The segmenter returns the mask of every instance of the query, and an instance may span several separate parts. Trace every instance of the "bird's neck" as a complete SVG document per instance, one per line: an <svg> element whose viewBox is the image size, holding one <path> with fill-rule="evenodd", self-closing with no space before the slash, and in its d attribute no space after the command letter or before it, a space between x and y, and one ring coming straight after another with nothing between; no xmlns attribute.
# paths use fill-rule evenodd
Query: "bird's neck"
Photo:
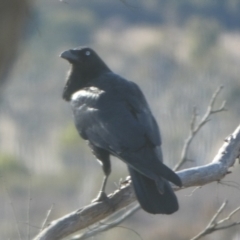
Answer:
<svg viewBox="0 0 240 240"><path fill-rule="evenodd" d="M73 65L72 65L70 70L69 73L67 80L67 82L70 82L73 87L74 85L74 88L79 88L75 90L80 90L80 89L85 87L85 86L89 80L90 79L86 78L82 72L83 71L79 71L79 69Z"/></svg>
<svg viewBox="0 0 240 240"><path fill-rule="evenodd" d="M84 72L83 70L79 71L79 69L73 65L72 65L71 69L68 75L66 84L63 91L63 97L66 101L70 101L71 99L72 94L90 85L94 80L95 79L103 74L112 71L106 66L106 64L104 68L96 68L92 71Z"/></svg>
<svg viewBox="0 0 240 240"><path fill-rule="evenodd" d="M67 77L65 86L63 90L63 94L62 96L64 100L69 101L71 100L71 96L76 92L81 89L84 88L87 82L82 76L82 75L79 71L75 71L72 66L69 72Z"/></svg>

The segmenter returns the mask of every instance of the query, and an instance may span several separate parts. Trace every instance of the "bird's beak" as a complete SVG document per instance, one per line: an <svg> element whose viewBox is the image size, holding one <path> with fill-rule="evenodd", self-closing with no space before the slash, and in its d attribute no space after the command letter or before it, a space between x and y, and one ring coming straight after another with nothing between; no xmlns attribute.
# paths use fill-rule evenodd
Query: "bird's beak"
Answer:
<svg viewBox="0 0 240 240"><path fill-rule="evenodd" d="M78 57L77 57L75 52L73 51L75 50L70 50L72 49L65 51L60 54L60 57L69 61L69 62L73 62L78 61Z"/></svg>

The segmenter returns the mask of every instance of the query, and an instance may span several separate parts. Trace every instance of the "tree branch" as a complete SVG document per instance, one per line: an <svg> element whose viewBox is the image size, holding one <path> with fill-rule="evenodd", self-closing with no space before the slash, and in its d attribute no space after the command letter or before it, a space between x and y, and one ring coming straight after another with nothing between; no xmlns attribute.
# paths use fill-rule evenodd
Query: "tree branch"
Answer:
<svg viewBox="0 0 240 240"><path fill-rule="evenodd" d="M185 141L179 162L175 165L174 170L175 171L179 170L186 161L190 161L187 158L187 153L189 149L191 143L194 138L201 128L209 121L210 121L210 116L217 113L221 112L226 111L225 105L226 103L224 100L221 105L220 108L214 110L214 105L217 97L223 88L223 86L220 86L215 92L212 97L207 108L207 110L205 114L203 116L199 123L196 123L197 117L197 112L195 107L193 110L193 114L192 119L190 125L190 130L188 138Z"/></svg>
<svg viewBox="0 0 240 240"><path fill-rule="evenodd" d="M53 209L54 205L53 203L50 208L47 212L46 216L42 224L42 226L40 230L40 232L45 228L46 224Z"/></svg>
<svg viewBox="0 0 240 240"><path fill-rule="evenodd" d="M37 236L36 236L35 240L59 240L91 225L109 216L113 213L129 205L136 200L132 187L129 181L122 183L120 189L109 195L109 203L103 202L93 203L54 221ZM225 175L229 173L229 169L235 162L236 158L238 158L240 153L240 124L233 133L227 138L215 157L212 162L206 165L187 169L177 172L181 179L183 184L183 188L195 186L201 186L212 182L221 180ZM179 188L174 187L177 191Z"/></svg>
<svg viewBox="0 0 240 240"><path fill-rule="evenodd" d="M225 222L231 220L232 216L238 212L239 210L240 212L240 207L237 208L233 211L225 218L218 221L217 220L217 219L221 213L222 213L225 208L227 204L227 201L225 201L214 215L204 230L199 233L199 234L189 240L197 240L213 232L229 228L240 224L240 222L234 222L227 225L219 226Z"/></svg>
<svg viewBox="0 0 240 240"><path fill-rule="evenodd" d="M82 208L69 214L68 214L61 218L54 221L37 236L34 240L54 240L61 239L89 226L109 216L113 213L129 205L135 201L135 196L131 185L129 181L123 183L121 187L112 194L109 195L109 202L96 202Z"/></svg>
<svg viewBox="0 0 240 240"><path fill-rule="evenodd" d="M132 215L138 210L140 209L140 205L139 204L135 204L133 207L126 211L126 210L122 210L114 214L119 216L110 216L111 220L109 219L104 220L104 221L99 223L95 228L89 229L85 232L72 238L71 240L81 240L86 239L95 235L101 232L106 231L118 225L126 219ZM121 213L121 211L125 211L124 213Z"/></svg>
<svg viewBox="0 0 240 240"><path fill-rule="evenodd" d="M217 154L214 158L212 162L206 165L187 169L178 172L178 173L182 180L184 187L201 186L214 181L218 181L222 179L226 174L230 173L228 169L235 163L235 159L239 157L240 147L240 124L233 133L229 137L225 139L223 146L219 150Z"/></svg>

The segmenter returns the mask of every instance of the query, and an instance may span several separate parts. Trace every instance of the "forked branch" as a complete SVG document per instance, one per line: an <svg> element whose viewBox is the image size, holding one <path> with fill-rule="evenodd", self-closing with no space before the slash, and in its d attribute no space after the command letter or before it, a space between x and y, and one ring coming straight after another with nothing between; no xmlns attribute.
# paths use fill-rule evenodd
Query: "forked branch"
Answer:
<svg viewBox="0 0 240 240"><path fill-rule="evenodd" d="M185 141L182 151L180 159L173 169L176 171L180 169L185 162L188 161L187 156L188 151L191 143L196 135L203 126L209 121L210 121L210 116L212 116L214 114L221 112L226 111L225 104L226 106L226 102L224 100L219 108L215 109L214 110L214 105L217 97L223 88L223 86L220 86L215 92L212 97L207 108L207 110L205 114L204 114L202 118L198 123L196 122L197 118L197 111L195 107L193 110L193 114L192 119L190 125L190 130L189 135Z"/></svg>
<svg viewBox="0 0 240 240"><path fill-rule="evenodd" d="M238 212L240 211L240 207L237 208L233 211L225 218L222 219L218 221L217 219L221 213L222 213L225 208L227 204L227 201L225 201L214 215L204 230L199 233L199 234L189 240L197 240L203 237L216 231L222 230L225 229L238 225L240 225L240 221L229 223L225 225L224 225L225 223L230 221L233 216L234 215Z"/></svg>

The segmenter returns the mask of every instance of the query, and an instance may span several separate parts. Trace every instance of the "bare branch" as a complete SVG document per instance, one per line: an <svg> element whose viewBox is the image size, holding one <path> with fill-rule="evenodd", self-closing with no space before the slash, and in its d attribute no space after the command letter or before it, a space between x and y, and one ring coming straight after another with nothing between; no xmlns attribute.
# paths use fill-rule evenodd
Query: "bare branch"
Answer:
<svg viewBox="0 0 240 240"><path fill-rule="evenodd" d="M53 209L54 205L53 203L50 208L47 212L46 216L42 224L42 226L40 230L40 232L45 228L46 224Z"/></svg>
<svg viewBox="0 0 240 240"><path fill-rule="evenodd" d="M225 218L218 221L217 220L217 219L221 213L222 213L225 208L227 204L227 201L225 201L214 215L204 230L199 233L199 234L189 240L197 240L213 232L229 228L240 224L240 222L234 222L227 225L219 226L222 224L230 220L231 220L232 216L237 213L240 209L240 207L237 208L233 211Z"/></svg>
<svg viewBox="0 0 240 240"><path fill-rule="evenodd" d="M221 224L231 219L233 215L235 215L240 209L240 207L237 208L233 211L225 218L219 221L218 220L218 224Z"/></svg>
<svg viewBox="0 0 240 240"><path fill-rule="evenodd" d="M18 239L21 240L22 240L21 234L20 231L18 222L15 210L14 205L11 198L8 190L5 184L4 183L4 188L9 202L12 210L12 212L14 219L16 230L18 235Z"/></svg>
<svg viewBox="0 0 240 240"><path fill-rule="evenodd" d="M72 238L72 240L81 240L86 239L95 235L101 232L106 231L118 225L126 219L128 218L141 208L140 207L139 204L137 204L127 211L125 209L123 214L119 212L118 212L113 215L118 215L118 217L110 216L115 220L111 220L109 223L109 219L104 220L104 222L99 223L95 228L87 230L87 231L83 233Z"/></svg>
<svg viewBox="0 0 240 240"><path fill-rule="evenodd" d="M109 202L95 202L69 214L61 218L54 221L37 236L34 240L54 240L61 239L89 226L109 216L113 213L133 203L136 199L131 185L128 180L128 183L125 182L120 189L116 190L114 193L109 195Z"/></svg>
<svg viewBox="0 0 240 240"><path fill-rule="evenodd" d="M37 236L34 240L59 240L91 225L109 216L113 213L129 205L135 201L135 196L131 185L129 181L125 181L121 188L109 196L109 203L103 202L93 203L85 207L71 213L61 218L54 221ZM229 171L227 170L234 164L236 159L239 155L240 149L240 124L236 129L224 142L223 146L219 150L212 162L206 165L187 169L177 172L182 181L184 188L195 186L201 186L212 182L221 180ZM179 188L174 187L177 191Z"/></svg>
<svg viewBox="0 0 240 240"><path fill-rule="evenodd" d="M30 223L30 215L31 203L32 199L31 194L31 182L29 183L28 196L28 202L27 217L27 223ZM30 224L27 224L27 240L30 240Z"/></svg>
<svg viewBox="0 0 240 240"><path fill-rule="evenodd" d="M179 171L178 174L181 177L184 187L197 186L201 186L214 181L220 181L225 175L229 173L228 169L234 164L236 159L239 154L240 146L240 124L236 129L228 138L221 147L211 163L203 166L195 167Z"/></svg>
<svg viewBox="0 0 240 240"><path fill-rule="evenodd" d="M185 141L179 162L175 165L174 170L175 171L179 170L186 161L188 161L187 158L187 154L191 143L196 135L203 126L209 121L210 121L210 116L217 113L224 111L226 111L225 104L226 106L226 101L223 101L222 106L221 104L220 108L213 110L216 99L220 92L223 88L223 86L220 86L214 93L210 101L206 112L201 119L197 125L196 123L197 117L197 113L196 106L195 108L194 106L192 119L190 125L190 130L189 135Z"/></svg>

